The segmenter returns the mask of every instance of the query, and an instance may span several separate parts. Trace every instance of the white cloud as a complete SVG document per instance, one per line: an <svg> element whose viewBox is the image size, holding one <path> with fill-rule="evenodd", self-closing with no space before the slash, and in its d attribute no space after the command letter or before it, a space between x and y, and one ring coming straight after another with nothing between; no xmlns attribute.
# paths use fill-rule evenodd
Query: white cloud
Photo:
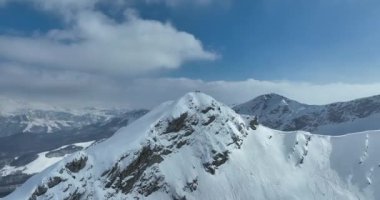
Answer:
<svg viewBox="0 0 380 200"><path fill-rule="evenodd" d="M0 0L1 6L14 2L33 4L37 9L54 14L63 20L64 28L51 30L43 33L37 31L34 35L3 33L0 37L0 95L31 101L47 103L83 106L83 102L94 105L112 105L149 106L153 104L139 104L135 101L126 101L128 94L125 89L130 84L137 83L130 78L133 76L158 71L164 69L176 69L186 62L205 60L209 61L217 58L217 54L204 49L202 42L190 33L178 30L171 24L154 20L142 19L132 10L128 10L129 4L134 1L115 0L111 2L103 0L24 0ZM125 11L124 18L116 20L98 10L97 6L102 3L116 7L118 11Z"/></svg>
<svg viewBox="0 0 380 200"><path fill-rule="evenodd" d="M41 9L56 12L65 19L67 24L65 29L55 30L29 37L0 35L0 58L8 63L0 62L0 95L32 101L61 105L78 106L98 105L105 106L152 107L164 101L177 98L190 91L201 90L228 104L241 103L262 94L274 92L302 102L313 104L321 104L354 99L377 94L380 90L380 83L366 84L348 84L344 83L316 84L304 82L280 81L261 81L252 79L241 81L206 81L181 78L159 78L133 79L124 77L164 69L177 69L185 62L200 60L213 60L217 57L215 53L205 50L201 41L191 34L176 29L173 25L153 20L142 19L135 15L129 13L123 20L115 21L94 8L100 0L28 0ZM159 3L166 3L170 5L175 5L174 0L150 0ZM193 2L200 5L210 4L211 0L197 0ZM179 0L178 3L185 3L185 0ZM7 0L0 0L1 5ZM93 71L103 73L88 73Z"/></svg>
<svg viewBox="0 0 380 200"><path fill-rule="evenodd" d="M233 104L242 103L263 94L273 93L277 93L304 103L313 104L325 104L340 101L345 101L380 94L380 83L366 84L333 83L329 84L316 84L304 82L280 81L263 81L252 79L241 81L209 81L195 80L183 78L178 79L168 78L160 79L141 79L135 81L126 88L126 93L130 94L128 100L137 105L153 106L169 99L175 99L190 91L200 90L227 104Z"/></svg>
<svg viewBox="0 0 380 200"><path fill-rule="evenodd" d="M52 30L45 34L32 37L0 36L0 57L9 61L32 65L83 71L96 71L116 73L124 73L132 75L160 69L172 69L179 68L184 62L198 60L212 60L216 59L216 54L204 50L201 42L192 35L178 30L168 23L163 23L153 20L145 20L130 14L121 22L117 22L111 19L99 12L87 11L81 11L77 16L76 20L74 25L68 29L64 30Z"/></svg>
<svg viewBox="0 0 380 200"><path fill-rule="evenodd" d="M329 84L316 84L303 82L281 81L261 81L252 79L241 81L210 81L196 80L184 78L154 78L136 79L132 80L119 77L100 75L90 75L86 73L32 69L28 67L10 64L0 66L0 96L6 96L13 99L20 100L26 100L37 103L80 107L85 106L120 107L139 108L143 107L150 108L168 100L172 100L177 98L190 91L200 90L227 104L233 104L245 102L259 95L269 93L277 93L304 103L313 104L322 104L349 100L379 94L380 88L380 83L366 84L333 83Z"/></svg>

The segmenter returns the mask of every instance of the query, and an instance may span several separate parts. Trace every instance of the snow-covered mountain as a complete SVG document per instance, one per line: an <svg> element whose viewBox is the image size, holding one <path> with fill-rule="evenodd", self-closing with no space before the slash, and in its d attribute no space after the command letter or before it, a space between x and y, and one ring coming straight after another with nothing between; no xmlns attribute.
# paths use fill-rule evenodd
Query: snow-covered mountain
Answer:
<svg viewBox="0 0 380 200"><path fill-rule="evenodd" d="M354 100L353 101L333 103L326 105L311 105L303 104L298 102L276 94L269 94L267 95L263 95L245 103L238 105L233 108L236 112L240 114L257 116L261 124L279 130L289 131L300 130L308 131L313 133L331 135L339 135L356 132L371 130L380 130L380 96L376 96Z"/></svg>
<svg viewBox="0 0 380 200"><path fill-rule="evenodd" d="M115 117L117 117L128 111L124 110L108 110L89 108L77 110L63 109L53 110L55 109L35 109L23 108L9 112L0 112L0 137L10 136L10 135L26 133L33 133L37 134L52 133L62 131L69 131L93 124L105 122Z"/></svg>
<svg viewBox="0 0 380 200"><path fill-rule="evenodd" d="M66 158L32 178L5 199L152 199L156 200L163 199L265 199L269 200L288 199L329 199L343 200L358 199L380 199L380 161L377 155L380 145L380 135L378 131L373 131L341 136L330 136L314 135L303 131L289 132L276 131L256 124L254 119L240 116L227 106L202 93L190 93L176 101L164 103L127 127L121 129L110 138Z"/></svg>
<svg viewBox="0 0 380 200"><path fill-rule="evenodd" d="M4 196L12 191L19 185L26 181L29 177L41 171L72 153L80 150L84 147L94 142L109 137L120 128L125 126L143 115L148 111L144 110L124 111L126 110L101 110L95 109L75 110L45 110L23 109L3 114L0 118L0 130L8 133L0 137L0 197Z"/></svg>
<svg viewBox="0 0 380 200"><path fill-rule="evenodd" d="M3 165L0 169L0 198L8 194L14 190L18 186L24 182L33 175L42 171L52 165L61 160L65 157L73 153L83 149L94 143L94 140L89 142L77 143L63 146L59 148L55 149L51 151L47 151L36 154L25 154L19 157L16 157L7 164Z"/></svg>

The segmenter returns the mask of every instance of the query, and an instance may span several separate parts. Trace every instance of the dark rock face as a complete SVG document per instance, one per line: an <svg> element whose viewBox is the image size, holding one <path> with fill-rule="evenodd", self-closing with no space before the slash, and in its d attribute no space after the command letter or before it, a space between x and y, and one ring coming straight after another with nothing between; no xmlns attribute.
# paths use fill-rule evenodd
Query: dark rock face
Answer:
<svg viewBox="0 0 380 200"><path fill-rule="evenodd" d="M53 177L52 179L51 177L47 183L48 188L51 188L57 185L63 181L65 181L60 177Z"/></svg>
<svg viewBox="0 0 380 200"><path fill-rule="evenodd" d="M89 158L85 157L81 157L81 158L77 160L78 159L73 160L73 161L66 164L65 167L71 171L71 172L76 173L83 169L86 165L87 159Z"/></svg>
<svg viewBox="0 0 380 200"><path fill-rule="evenodd" d="M160 190L168 192L168 187L164 176L160 175L158 164L162 162L165 156L182 148L187 145L191 144L191 136L196 128L195 126L209 126L221 116L216 113L209 112L218 110L213 107L209 107L205 109L200 109L195 107L192 109L196 109L200 112L190 116L189 112L182 113L179 117L172 119L159 121L150 132L152 133L156 132L157 136L152 138L153 142L150 142L139 151L132 154L122 156L118 162L109 170L101 175L106 179L104 187L113 189L117 192L128 194L134 191L144 196L148 196L154 192ZM218 153L216 150L213 154L213 160L204 164L206 170L213 174L217 168L227 162L229 152L227 151ZM190 191L196 191L198 183L196 178L193 181L186 184L183 189ZM232 143L228 145L235 145L237 149L239 144L241 144L241 138L234 135L230 135ZM165 146L158 146L154 143L159 140L157 137L167 138L165 139L170 142ZM119 163L122 163L124 159L132 159L126 168L121 168ZM237 124L238 129L243 132L248 128L243 125ZM173 196L173 199L186 199L186 196ZM199 114L204 116L199 116Z"/></svg>
<svg viewBox="0 0 380 200"><path fill-rule="evenodd" d="M80 200L83 195L83 194L78 192L78 190L75 191L75 192L68 197L63 200Z"/></svg>
<svg viewBox="0 0 380 200"><path fill-rule="evenodd" d="M187 112L182 114L181 113L180 117L177 118L169 122L166 130L165 133L178 132L185 126L185 121L186 123L185 119L188 117L188 113Z"/></svg>
<svg viewBox="0 0 380 200"><path fill-rule="evenodd" d="M249 125L252 130L256 130L258 125L259 125L257 117L256 117L250 121L249 124Z"/></svg>
<svg viewBox="0 0 380 200"><path fill-rule="evenodd" d="M206 171L214 175L217 168L222 165L228 160L229 156L229 152L227 151L226 151L222 153L217 153L213 156L213 160L212 162L204 163L203 166L204 166Z"/></svg>
<svg viewBox="0 0 380 200"><path fill-rule="evenodd" d="M172 200L187 200L186 196L173 195L172 198Z"/></svg>
<svg viewBox="0 0 380 200"><path fill-rule="evenodd" d="M212 107L208 107L200 112L204 113L202 114L205 114L209 112L210 110L214 110L214 108Z"/></svg>
<svg viewBox="0 0 380 200"><path fill-rule="evenodd" d="M193 192L197 190L198 184L198 180L197 178L192 181L187 183L185 187L182 189L185 191Z"/></svg>
<svg viewBox="0 0 380 200"><path fill-rule="evenodd" d="M151 179L143 176L144 171L149 167L155 164L164 161L160 154L160 149L153 149L148 146L142 149L141 151L136 153L136 155L127 155L130 156L136 156L132 163L128 165L128 167L124 169L120 169L117 163L109 172L104 174L108 180L105 186L107 188L113 187L112 188L125 194L130 193L138 181L149 182L143 186L139 188L139 193L147 196L160 188L159 185L163 179L158 177ZM127 177L132 177L128 179Z"/></svg>
<svg viewBox="0 0 380 200"><path fill-rule="evenodd" d="M38 199L36 198L46 193L48 189L46 186L42 185L38 186L32 195L30 199L33 200Z"/></svg>
<svg viewBox="0 0 380 200"><path fill-rule="evenodd" d="M216 118L215 116L211 116L209 117L207 122L203 123L204 126L206 126L212 123Z"/></svg>
<svg viewBox="0 0 380 200"><path fill-rule="evenodd" d="M37 198L47 193L49 189L54 187L62 182L67 181L59 177L51 177L47 182L47 183L39 185L35 190L29 199L30 200L37 200ZM78 193L78 191L76 191L72 194L71 194L69 198L65 198L65 199L72 200L79 200L82 195L83 194Z"/></svg>
<svg viewBox="0 0 380 200"><path fill-rule="evenodd" d="M38 197L45 194L48 190L48 189L53 187L57 185L63 181L63 179L59 177L53 177L49 179L49 180L46 184L40 185L37 187L30 198L30 200L34 200Z"/></svg>

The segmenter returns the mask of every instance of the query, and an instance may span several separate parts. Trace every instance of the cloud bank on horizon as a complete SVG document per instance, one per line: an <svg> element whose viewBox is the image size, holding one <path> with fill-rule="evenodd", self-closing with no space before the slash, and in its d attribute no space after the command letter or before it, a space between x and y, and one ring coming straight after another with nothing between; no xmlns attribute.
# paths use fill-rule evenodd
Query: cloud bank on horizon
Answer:
<svg viewBox="0 0 380 200"><path fill-rule="evenodd" d="M219 50L215 50L195 34L173 24L170 20L152 19L139 15L138 4L136 0L118 0L111 3L104 0L49 0L34 0L21 1L0 0L1 9L5 9L12 4L31 6L35 12L42 12L60 19L60 26L44 30L36 29L31 32L0 30L0 96L67 106L84 106L93 105L100 106L145 107L149 108L160 103L177 97L188 91L201 90L228 104L240 103L262 94L275 92L309 104L321 104L375 95L380 91L380 83L315 83L304 81L259 81L260 77L242 78L238 80L205 80L195 77L189 77L185 75L171 76L170 72L178 70L192 70L192 65L210 65L210 63L220 64L219 60L223 60L225 55ZM203 7L212 6L218 1L208 0L198 0L194 1L184 0L144 0L145 5L163 5L175 10L181 5L192 7ZM239 70L239 66L215 69L228 75L228 70ZM267 73L276 73L269 70Z"/></svg>
<svg viewBox="0 0 380 200"><path fill-rule="evenodd" d="M229 105L242 103L260 95L271 93L276 93L301 102L309 104L326 104L334 102L351 100L376 95L380 89L380 83L366 84L335 83L327 84L316 84L304 82L278 81L263 81L252 79L241 81L207 81L184 78L142 78L123 80L112 80L104 77L85 74L78 75L66 74L57 74L54 76L49 75L44 77L39 74L34 74L32 80L28 79L24 82L22 77L32 75L19 73L18 75L13 74L6 80L0 78L0 91L7 97L19 100L27 100L34 103L41 103L54 106L73 107L93 106L106 107L143 108L151 108L158 105L162 102L179 98L185 93L199 90L210 95L223 102Z"/></svg>

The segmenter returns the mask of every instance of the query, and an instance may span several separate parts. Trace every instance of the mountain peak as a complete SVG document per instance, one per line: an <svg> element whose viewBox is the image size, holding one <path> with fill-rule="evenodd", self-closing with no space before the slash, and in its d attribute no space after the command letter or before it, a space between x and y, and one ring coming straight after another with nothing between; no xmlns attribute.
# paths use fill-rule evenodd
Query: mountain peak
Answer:
<svg viewBox="0 0 380 200"><path fill-rule="evenodd" d="M212 97L204 93L198 92L190 92L188 93L187 93L176 101L175 104L175 105L176 106L172 107L178 111L180 111L184 109L191 109L203 107L208 106L215 106L215 104L220 104Z"/></svg>
<svg viewBox="0 0 380 200"><path fill-rule="evenodd" d="M175 101L165 103L159 106L132 124L120 130L107 140L64 160L48 170L34 177L9 197L18 199L29 193L31 198L43 198L61 195L63 187L66 191L65 196L79 195L84 198L94 195L93 190L105 191L100 200L109 195L128 195L132 197L141 197L149 195L157 190L167 192L179 182L169 174L160 170L160 166L168 162L173 164L182 161L172 158L180 155L191 160L192 165L207 174L215 174L219 167L225 163L228 159L230 152L241 147L243 140L254 127L249 125L237 114L233 110L209 96L199 92L191 92ZM185 170L193 170L187 166ZM178 194L174 193L169 196L175 196ZM87 185L82 187L78 185Z"/></svg>
<svg viewBox="0 0 380 200"><path fill-rule="evenodd" d="M293 100L287 98L278 94L272 93L269 94L261 95L245 103L235 106L233 109L240 114L257 115L263 110L267 110L271 112L273 115L273 113L277 113L281 114L290 112L298 110L306 105Z"/></svg>
<svg viewBox="0 0 380 200"><path fill-rule="evenodd" d="M268 99L269 98L273 98L271 99L276 98L287 98L279 94L275 93L267 93L269 94L264 94L257 97L258 98L262 97Z"/></svg>
<svg viewBox="0 0 380 200"><path fill-rule="evenodd" d="M295 100L291 100L284 96L274 93L271 93L267 94L261 95L251 100L252 101L256 101L256 102L258 101L273 102L273 103L278 102L284 102L293 101Z"/></svg>
<svg viewBox="0 0 380 200"><path fill-rule="evenodd" d="M300 103L277 94L266 94L258 97L252 100L234 107L235 111L240 114L257 116L261 124L279 130L288 131L301 130L308 131L319 134L338 135L369 130L377 130L379 127L378 123L373 123L380 118L380 95L363 98L345 102L340 102L323 105L309 105Z"/></svg>

